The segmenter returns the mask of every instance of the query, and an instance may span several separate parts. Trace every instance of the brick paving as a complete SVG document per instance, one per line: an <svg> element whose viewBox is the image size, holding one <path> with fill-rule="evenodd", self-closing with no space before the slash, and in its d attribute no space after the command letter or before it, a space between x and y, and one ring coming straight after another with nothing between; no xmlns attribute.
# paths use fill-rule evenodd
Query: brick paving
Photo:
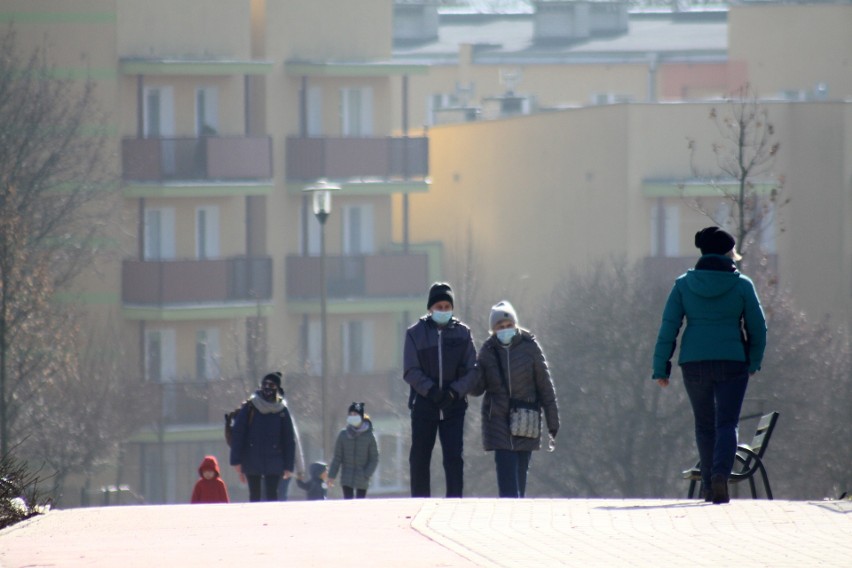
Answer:
<svg viewBox="0 0 852 568"><path fill-rule="evenodd" d="M738 500L719 506L686 500L484 499L369 499L362 501L297 502L260 504L142 506L59 510L0 531L0 568L19 568L41 566L77 567L194 566L339 566L344 563L377 567L404 567L651 566L691 566L801 567L824 566L852 568L852 502Z"/></svg>

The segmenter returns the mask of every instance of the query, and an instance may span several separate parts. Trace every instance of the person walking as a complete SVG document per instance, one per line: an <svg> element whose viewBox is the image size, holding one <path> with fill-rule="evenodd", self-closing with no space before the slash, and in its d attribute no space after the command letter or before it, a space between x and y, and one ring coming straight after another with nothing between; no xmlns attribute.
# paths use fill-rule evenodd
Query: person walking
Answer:
<svg viewBox="0 0 852 568"><path fill-rule="evenodd" d="M527 477L533 451L541 448L540 414L543 409L550 448L554 443L560 424L556 393L544 352L533 334L518 326L517 312L509 301L502 301L492 307L489 319L491 334L481 347L477 356L478 380L470 395L476 396L484 395L481 407L482 439L485 451L494 451L499 497L520 498L525 497ZM532 409L533 427L530 431L512 430L509 417L514 408L522 407Z"/></svg>
<svg viewBox="0 0 852 568"><path fill-rule="evenodd" d="M328 470L327 465L323 462L312 462L309 467L309 479L303 480L304 475L298 476L296 481L299 488L303 489L306 493L306 500L325 500L327 495L328 483Z"/></svg>
<svg viewBox="0 0 852 568"><path fill-rule="evenodd" d="M735 262L741 259L736 250L734 236L712 225L696 233L694 243L702 253L694 268L677 278L665 306L653 356L653 378L663 387L668 387L671 371L671 359L684 317L686 321L678 360L694 415L695 435L699 455L703 498L716 504L729 502L728 482L735 460L739 416L750 376L760 370L766 343L766 322L761 304L752 281L738 271Z"/></svg>
<svg viewBox="0 0 852 568"><path fill-rule="evenodd" d="M291 477L294 468L296 445L294 425L281 388L282 373L276 372L264 375L259 389L247 401L236 416L233 424L230 464L234 466L242 481L248 483L250 501L278 501L279 479Z"/></svg>
<svg viewBox="0 0 852 568"><path fill-rule="evenodd" d="M403 378L410 387L408 406L411 418L412 439L409 457L411 497L431 497L430 464L436 436L440 436L446 482L446 497L463 497L463 431L467 402L466 396L476 381L476 353L470 328L453 316L454 295L450 285L444 282L436 282L430 288L427 301L428 313L407 329L404 341L403 366Z"/></svg>
<svg viewBox="0 0 852 568"><path fill-rule="evenodd" d="M333 487L339 471L344 499L365 498L370 480L378 465L379 455L378 448L371 421L365 413L365 404L361 402L354 402L348 407L347 426L339 432L335 446L333 460L329 468L328 481L329 487Z"/></svg>

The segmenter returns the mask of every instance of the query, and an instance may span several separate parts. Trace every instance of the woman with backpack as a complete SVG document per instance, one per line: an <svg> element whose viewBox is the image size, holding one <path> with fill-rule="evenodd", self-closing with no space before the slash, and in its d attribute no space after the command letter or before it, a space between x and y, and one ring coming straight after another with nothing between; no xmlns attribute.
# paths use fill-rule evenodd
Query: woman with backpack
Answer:
<svg viewBox="0 0 852 568"><path fill-rule="evenodd" d="M249 398L234 418L231 439L230 465L234 466L242 481L248 483L250 501L277 501L279 482L282 478L289 479L292 475L295 460L296 444L294 424L284 399L280 371L264 376L259 389Z"/></svg>

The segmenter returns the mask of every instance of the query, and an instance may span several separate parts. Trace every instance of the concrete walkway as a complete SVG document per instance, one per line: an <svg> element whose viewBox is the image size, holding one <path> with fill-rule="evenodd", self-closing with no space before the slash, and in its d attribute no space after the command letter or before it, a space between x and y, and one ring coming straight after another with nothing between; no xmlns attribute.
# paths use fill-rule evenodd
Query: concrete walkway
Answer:
<svg viewBox="0 0 852 568"><path fill-rule="evenodd" d="M439 567L501 566L516 568L551 566L611 566L768 567L852 566L852 502L737 500L722 506L682 500L627 500L369 499L362 501L300 502L257 504L144 506L58 510L0 531L0 567L137 567L292 566Z"/></svg>

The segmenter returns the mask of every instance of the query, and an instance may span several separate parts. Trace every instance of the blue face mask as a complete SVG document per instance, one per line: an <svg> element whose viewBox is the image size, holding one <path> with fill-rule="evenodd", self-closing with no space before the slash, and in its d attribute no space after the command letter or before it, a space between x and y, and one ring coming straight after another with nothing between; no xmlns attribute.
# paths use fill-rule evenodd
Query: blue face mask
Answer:
<svg viewBox="0 0 852 568"><path fill-rule="evenodd" d="M496 335L498 339L502 344L507 345L511 342L513 337L517 334L517 328L511 327L513 328L507 328L496 331Z"/></svg>
<svg viewBox="0 0 852 568"><path fill-rule="evenodd" d="M452 311L436 311L438 310L432 312L431 317L434 322L439 325L445 325L449 322L452 317L453 313Z"/></svg>

